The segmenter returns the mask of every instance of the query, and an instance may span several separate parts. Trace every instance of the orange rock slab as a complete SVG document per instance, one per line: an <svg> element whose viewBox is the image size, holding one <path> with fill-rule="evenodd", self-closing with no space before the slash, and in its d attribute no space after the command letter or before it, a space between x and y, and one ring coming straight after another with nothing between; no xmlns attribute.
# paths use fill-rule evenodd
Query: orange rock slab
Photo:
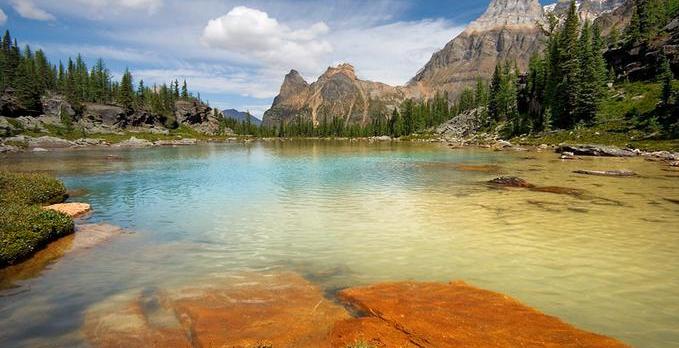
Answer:
<svg viewBox="0 0 679 348"><path fill-rule="evenodd" d="M379 284L367 287L347 289L340 292L340 298L368 316L382 320L389 328L373 321L366 323L364 319L358 319L338 325L334 333L333 345L350 344L358 339L367 342L377 342L379 346L409 347L413 346L424 347L627 347L623 343L611 338L580 330L554 317L544 314L502 294L476 288L462 282L440 283L423 283L402 282ZM346 333L340 340L337 336L342 332ZM402 336L397 335L394 330L401 332ZM390 334L385 339L385 332ZM378 343L385 342L385 346Z"/></svg>
<svg viewBox="0 0 679 348"><path fill-rule="evenodd" d="M292 272L273 275L250 275L237 280L233 279L221 284L212 283L208 286L182 289L174 291L155 291L150 294L142 293L135 297L124 300L113 298L88 310L82 332L93 347L182 347L190 346L207 347L329 347L328 337L335 323L351 318L344 308L324 298L320 289Z"/></svg>
<svg viewBox="0 0 679 348"><path fill-rule="evenodd" d="M56 204L44 207L44 209L57 211L65 214L71 217L71 218L75 218L83 215L87 213L91 210L91 205L84 203L63 203L59 204Z"/></svg>

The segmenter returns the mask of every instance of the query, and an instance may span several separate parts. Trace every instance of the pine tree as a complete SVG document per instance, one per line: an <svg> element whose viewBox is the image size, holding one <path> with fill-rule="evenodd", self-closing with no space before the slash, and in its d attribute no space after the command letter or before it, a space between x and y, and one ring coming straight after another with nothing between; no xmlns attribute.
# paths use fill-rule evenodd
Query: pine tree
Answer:
<svg viewBox="0 0 679 348"><path fill-rule="evenodd" d="M575 1L571 1L570 7L559 38L559 71L561 78L557 88L558 92L552 107L552 111L555 124L559 127L566 129L571 127L576 119L576 109L578 106L578 99L580 82L579 42L579 19Z"/></svg>
<svg viewBox="0 0 679 348"><path fill-rule="evenodd" d="M117 98L117 102L124 108L129 111L131 111L133 106L134 100L134 95L132 75L127 68L121 80Z"/></svg>
<svg viewBox="0 0 679 348"><path fill-rule="evenodd" d="M497 63L493 74L491 80L489 95L488 110L488 114L491 121L498 121L500 118L500 94L501 90L502 78L503 74L501 64Z"/></svg>
<svg viewBox="0 0 679 348"><path fill-rule="evenodd" d="M597 98L602 99L606 91L605 87L607 83L607 77L608 73L606 61L604 57L605 46L604 41L601 35L600 25L596 24L592 26L592 50L594 65L596 72L596 82L599 88L598 89Z"/></svg>
<svg viewBox="0 0 679 348"><path fill-rule="evenodd" d="M662 88L661 101L663 106L667 106L671 104L671 99L673 94L672 85L673 78L673 73L671 69L670 62L664 55L661 59L660 70L658 75L658 79L662 84Z"/></svg>
<svg viewBox="0 0 679 348"><path fill-rule="evenodd" d="M592 43L591 27L589 21L585 21L581 33L578 50L581 69L578 81L576 115L576 122L582 122L591 123L594 119L596 114L598 102L598 97L601 92L599 71L595 61L595 54Z"/></svg>
<svg viewBox="0 0 679 348"><path fill-rule="evenodd" d="M186 100L187 99L189 98L188 87L187 89L187 84L186 80L183 80L183 82L181 92L181 98Z"/></svg>

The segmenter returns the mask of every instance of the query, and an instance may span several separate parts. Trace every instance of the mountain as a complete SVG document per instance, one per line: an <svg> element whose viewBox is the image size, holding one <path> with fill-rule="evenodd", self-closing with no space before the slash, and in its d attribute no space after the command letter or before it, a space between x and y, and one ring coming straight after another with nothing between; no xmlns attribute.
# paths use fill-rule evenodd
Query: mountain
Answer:
<svg viewBox="0 0 679 348"><path fill-rule="evenodd" d="M275 99L271 108L264 115L263 125L274 126L300 119L318 124L324 118L341 117L346 124L367 124L375 114L386 114L406 98L430 98L436 94L446 92L453 101L466 87L473 87L478 79L489 80L497 63L506 61L515 62L521 70L526 70L531 56L541 51L546 43L542 25L546 22L545 11L538 0L492 0L484 14L468 25L464 31L447 43L443 49L433 54L429 62L404 86L393 87L378 82L364 81L357 78L353 66L345 64L329 68L316 82L309 84L293 69L285 78L279 94ZM600 18L604 24L604 33L610 32L611 28L617 25L624 26L627 14L625 5L633 0L583 0L578 3L581 18ZM561 17L565 16L566 1L545 7L547 11Z"/></svg>
<svg viewBox="0 0 679 348"><path fill-rule="evenodd" d="M234 119L240 122L246 121L249 117L251 124L258 126L261 125L262 121L249 113L236 110L237 109L228 109L222 111L224 118L229 118Z"/></svg>
<svg viewBox="0 0 679 348"><path fill-rule="evenodd" d="M286 75L279 94L274 100L272 107L264 114L263 121L264 126L277 126L282 122L287 123L300 119L306 122L310 121L317 127L325 118L328 123L334 118L340 118L345 125L354 124L366 125L377 115L387 113L394 108L409 95L406 89L399 87L393 87L382 83L362 80L358 79L353 68L350 64L341 64L335 67L331 67L313 83L308 84L297 71L293 70Z"/></svg>
<svg viewBox="0 0 679 348"><path fill-rule="evenodd" d="M417 90L424 97L430 96L437 91L446 91L453 97L459 95L465 87L472 86L478 78L489 80L497 63L508 60L515 61L521 69L525 69L531 56L544 47L544 36L538 24L544 21L543 10L538 0L493 0L484 14L472 23L459 35L452 40L441 50L433 55L431 59L417 75L408 83L408 87Z"/></svg>
<svg viewBox="0 0 679 348"><path fill-rule="evenodd" d="M612 12L626 3L631 3L631 1L625 0L581 0L575 2L578 9L579 15L581 21L588 20L593 21L604 14ZM544 7L545 13L553 13L559 17L565 17L570 5L570 0L561 0L558 2Z"/></svg>

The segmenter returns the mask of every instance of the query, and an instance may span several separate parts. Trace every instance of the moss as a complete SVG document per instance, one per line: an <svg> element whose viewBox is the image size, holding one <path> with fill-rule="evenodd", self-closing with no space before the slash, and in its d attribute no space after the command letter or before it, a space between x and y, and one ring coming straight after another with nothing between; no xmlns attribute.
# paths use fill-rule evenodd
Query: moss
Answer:
<svg viewBox="0 0 679 348"><path fill-rule="evenodd" d="M40 205L63 202L67 196L64 185L56 179L43 174L21 174L5 172L0 172L0 267L12 264L27 258L50 242L74 231L74 224L72 219L64 214L53 211L44 210Z"/></svg>

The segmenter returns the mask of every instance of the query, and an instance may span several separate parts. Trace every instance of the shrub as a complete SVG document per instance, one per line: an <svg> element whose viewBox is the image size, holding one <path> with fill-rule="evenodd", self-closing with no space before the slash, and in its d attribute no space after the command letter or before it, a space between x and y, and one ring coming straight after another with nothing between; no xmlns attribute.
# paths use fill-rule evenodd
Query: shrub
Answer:
<svg viewBox="0 0 679 348"><path fill-rule="evenodd" d="M56 179L46 175L38 174L21 174L5 172L0 172L0 267L12 264L27 258L50 242L73 232L74 228L73 220L64 214L53 211L44 210L40 205L63 202L67 196L64 185Z"/></svg>

